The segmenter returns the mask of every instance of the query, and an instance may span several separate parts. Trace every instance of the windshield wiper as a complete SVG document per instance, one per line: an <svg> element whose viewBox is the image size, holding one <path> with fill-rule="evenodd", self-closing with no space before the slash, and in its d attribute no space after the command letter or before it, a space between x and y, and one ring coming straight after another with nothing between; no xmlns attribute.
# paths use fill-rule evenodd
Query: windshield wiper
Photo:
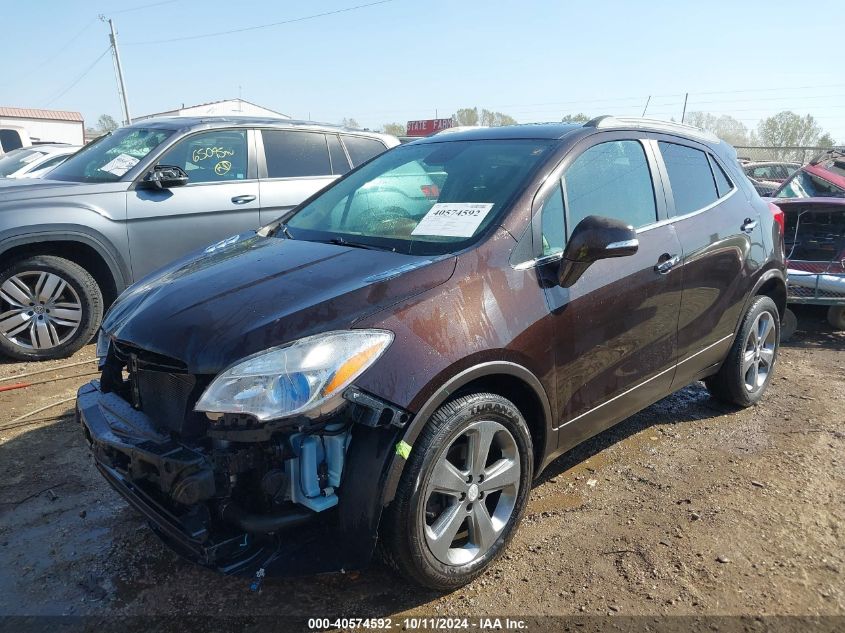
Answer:
<svg viewBox="0 0 845 633"><path fill-rule="evenodd" d="M274 236L280 230L287 238L292 240L295 239L285 223L279 221L266 225L257 231L257 234L262 237Z"/></svg>
<svg viewBox="0 0 845 633"><path fill-rule="evenodd" d="M359 248L371 250L377 250L394 252L397 250L393 247L380 246L358 242L350 241L339 237L326 240L324 241L328 243L355 248Z"/></svg>

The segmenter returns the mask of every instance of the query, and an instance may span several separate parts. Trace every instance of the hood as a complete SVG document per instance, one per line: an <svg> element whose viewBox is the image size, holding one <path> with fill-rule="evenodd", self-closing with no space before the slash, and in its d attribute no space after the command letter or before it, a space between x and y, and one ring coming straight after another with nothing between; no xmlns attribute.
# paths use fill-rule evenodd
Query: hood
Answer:
<svg viewBox="0 0 845 633"><path fill-rule="evenodd" d="M350 327L361 317L446 282L454 272L456 257L449 255L432 258L303 241L258 236L254 233L226 239L195 257L184 259L132 286L115 302L104 320L103 329L117 341L179 361L193 374L215 374L247 355L312 334Z"/></svg>
<svg viewBox="0 0 845 633"><path fill-rule="evenodd" d="M42 198L52 198L71 195L88 195L107 192L126 190L129 184L124 182L102 183L83 183L41 179L11 178L0 179L0 204L9 201L34 200Z"/></svg>

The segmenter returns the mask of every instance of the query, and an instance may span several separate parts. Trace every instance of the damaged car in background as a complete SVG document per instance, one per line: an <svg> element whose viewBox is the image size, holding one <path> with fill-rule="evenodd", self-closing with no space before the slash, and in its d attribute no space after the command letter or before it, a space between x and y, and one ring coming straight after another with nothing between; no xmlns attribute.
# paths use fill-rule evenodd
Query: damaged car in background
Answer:
<svg viewBox="0 0 845 633"><path fill-rule="evenodd" d="M828 306L827 319L831 326L838 330L845 330L845 150L832 149L817 156L781 186L773 200L785 213L785 235L788 264L788 303ZM797 326L797 319L791 310L786 310L784 322L784 334L789 335Z"/></svg>
<svg viewBox="0 0 845 633"><path fill-rule="evenodd" d="M739 168L734 150L703 130L679 124L601 117L583 125L553 124L477 129L434 136L395 148L364 164L259 231L232 236L141 280L122 294L105 318L96 347L102 376L79 389L76 413L101 473L171 546L192 560L230 574L301 574L362 568L378 548L391 566L419 585L448 591L482 574L503 551L525 511L532 481L556 456L696 379L704 379L713 397L747 407L759 402L774 372L786 295L781 211L759 199Z"/></svg>

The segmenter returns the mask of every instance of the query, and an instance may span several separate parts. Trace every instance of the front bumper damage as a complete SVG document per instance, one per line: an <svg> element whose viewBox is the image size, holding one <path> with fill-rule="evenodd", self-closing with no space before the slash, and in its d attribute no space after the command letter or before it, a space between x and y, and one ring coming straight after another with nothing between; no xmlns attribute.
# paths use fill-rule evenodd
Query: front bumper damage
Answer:
<svg viewBox="0 0 845 633"><path fill-rule="evenodd" d="M152 529L172 548L190 560L228 574L251 574L262 568L267 575L301 575L364 568L373 554L381 510L381 494L387 474L388 458L401 433L398 415L385 416L381 410L370 415L357 404L344 409L343 419L349 430L342 473L329 473L325 463L320 465L320 497L302 498L282 492L292 488L288 480L296 481L294 490L306 492L309 484L290 471L299 463L280 447L294 445L298 451L310 436L279 433L271 434L235 432L236 441L213 439L207 435L186 439L170 432L115 392L105 393L97 380L80 387L75 414L92 451L96 467L114 489L147 519ZM326 501L327 492L335 496L333 504ZM327 461L331 447L319 455ZM330 476L337 487L326 485ZM359 392L356 401L367 398Z"/></svg>

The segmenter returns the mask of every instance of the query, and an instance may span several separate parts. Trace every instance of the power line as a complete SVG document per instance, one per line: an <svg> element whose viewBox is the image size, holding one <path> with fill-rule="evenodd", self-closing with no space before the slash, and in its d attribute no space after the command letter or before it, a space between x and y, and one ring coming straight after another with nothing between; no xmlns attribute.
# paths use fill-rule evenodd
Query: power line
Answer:
<svg viewBox="0 0 845 633"><path fill-rule="evenodd" d="M159 44L213 37L230 34L239 33L274 27L339 14L392 2L397 0L378 0L378 1L311 15L270 23L251 26L228 30L182 37L136 42L128 42L123 45L138 45Z"/></svg>
<svg viewBox="0 0 845 633"><path fill-rule="evenodd" d="M115 11L109 11L109 15L113 15L136 11L144 9L172 3L177 0L163 0L156 2L142 5L124 9Z"/></svg>
<svg viewBox="0 0 845 633"><path fill-rule="evenodd" d="M50 105L60 98L70 90L82 80L96 65L111 49L110 45L68 86L44 105L45 108Z"/></svg>
<svg viewBox="0 0 845 633"><path fill-rule="evenodd" d="M63 52L73 43L86 32L90 26L96 22L96 17L88 22L72 37L64 44L53 52L50 56L16 77L14 77L6 83L7 87L16 83L25 77L29 76L33 72L42 68L55 59L59 54Z"/></svg>

